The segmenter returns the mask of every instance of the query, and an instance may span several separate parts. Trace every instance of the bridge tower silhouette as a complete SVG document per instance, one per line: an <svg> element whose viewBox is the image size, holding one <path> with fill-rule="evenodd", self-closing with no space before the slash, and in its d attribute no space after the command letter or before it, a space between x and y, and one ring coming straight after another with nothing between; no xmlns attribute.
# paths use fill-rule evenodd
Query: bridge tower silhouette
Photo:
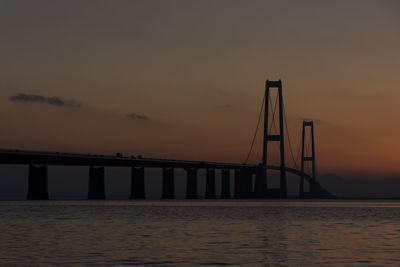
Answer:
<svg viewBox="0 0 400 267"><path fill-rule="evenodd" d="M285 163L284 133L284 122L283 103L282 88L282 84L281 80L277 81L271 81L267 80L266 83L264 108L265 106L264 115L264 124L263 147L262 166L266 168L268 161L267 154L268 156L268 142L279 142L280 148L280 192L279 194L281 198L287 198L286 168ZM273 106L271 102L271 108L270 105L270 90L275 87L278 91L278 104L279 126L279 133L271 134L270 135L270 131L275 122L276 109L276 105ZM272 117L270 126L269 122L269 112L271 112Z"/></svg>
<svg viewBox="0 0 400 267"><path fill-rule="evenodd" d="M301 171L300 180L299 197L302 198L308 197L306 193L304 192L304 188L305 162L311 162L311 167L312 171L311 178L309 186L309 195L316 194L317 188L316 176L315 167L315 154L314 131L314 126L313 121L308 121L304 120L302 126L302 131L301 154ZM308 126L310 129L310 135L308 139L311 139L311 151L306 151L306 129ZM308 154L311 153L311 155Z"/></svg>

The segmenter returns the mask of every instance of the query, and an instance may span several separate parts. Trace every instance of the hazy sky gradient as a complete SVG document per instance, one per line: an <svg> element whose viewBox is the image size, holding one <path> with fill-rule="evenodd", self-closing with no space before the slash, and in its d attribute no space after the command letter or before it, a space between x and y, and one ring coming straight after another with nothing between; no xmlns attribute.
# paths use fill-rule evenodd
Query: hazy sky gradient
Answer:
<svg viewBox="0 0 400 267"><path fill-rule="evenodd" d="M0 123L0 148L113 154L117 152L155 157L234 162L242 162L246 156L256 122L266 79L282 79L287 117L294 146L297 151L303 118L316 119L316 148L319 172L340 175L362 175L377 177L400 176L400 52L400 5L394 1L101 1L0 1ZM9 101L18 94L52 97L77 105L56 105L42 101ZM259 162L261 151L259 136L252 162Z"/></svg>

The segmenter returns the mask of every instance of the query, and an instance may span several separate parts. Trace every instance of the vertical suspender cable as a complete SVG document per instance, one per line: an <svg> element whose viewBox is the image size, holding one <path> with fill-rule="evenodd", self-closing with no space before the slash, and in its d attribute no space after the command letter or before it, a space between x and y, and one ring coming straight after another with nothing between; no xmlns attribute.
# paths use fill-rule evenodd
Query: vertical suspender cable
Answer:
<svg viewBox="0 0 400 267"><path fill-rule="evenodd" d="M288 139L289 148L292 160L294 164L295 169L299 169L298 168L296 161L294 157L293 151L291 143L291 140L289 134L287 123L287 119L286 115L285 108L284 104L282 102L283 108L283 112L285 124L286 132Z"/></svg>
<svg viewBox="0 0 400 267"><path fill-rule="evenodd" d="M245 161L243 162L245 163L247 162L251 154L254 144L259 127L260 122L265 102L265 92L264 94L261 107L258 118L257 124L253 138L251 144L250 148Z"/></svg>

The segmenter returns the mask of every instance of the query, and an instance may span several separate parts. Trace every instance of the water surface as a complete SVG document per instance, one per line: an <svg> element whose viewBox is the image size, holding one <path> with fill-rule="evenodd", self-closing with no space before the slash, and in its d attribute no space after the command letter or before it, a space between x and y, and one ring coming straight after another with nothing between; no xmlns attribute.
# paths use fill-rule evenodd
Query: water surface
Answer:
<svg viewBox="0 0 400 267"><path fill-rule="evenodd" d="M0 265L74 265L89 266L108 265L112 266L137 265L235 265L284 266L400 266L400 201L200 201L0 201Z"/></svg>

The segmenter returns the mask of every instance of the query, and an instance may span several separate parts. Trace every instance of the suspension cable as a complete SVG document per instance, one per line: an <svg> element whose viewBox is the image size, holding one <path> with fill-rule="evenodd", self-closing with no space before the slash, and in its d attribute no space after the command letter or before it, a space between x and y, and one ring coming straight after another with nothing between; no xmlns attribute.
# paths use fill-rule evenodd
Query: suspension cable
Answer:
<svg viewBox="0 0 400 267"><path fill-rule="evenodd" d="M247 162L251 154L255 141L259 127L262 115L263 107L264 109L265 99L265 92L264 94L261 107L258 118L257 125L255 129L255 131L251 144L250 148L245 161L243 162L245 163Z"/></svg>
<svg viewBox="0 0 400 267"><path fill-rule="evenodd" d="M250 148L245 161L244 161L246 164L249 159L253 149L255 141L258 131L262 115L262 113L265 103L266 94L264 92L264 94L261 107L258 118L257 124L256 126L254 135L251 143ZM286 134L287 135L290 153L295 168L298 169L297 162L294 156L292 147L291 140L288 129L286 113L284 104L282 103L283 114L284 118ZM275 123L275 117L277 101L278 97L277 97L274 104L272 112L271 125L269 131L270 132L272 131L272 127L274 127L276 131L277 131ZM272 108L272 102L270 94L268 100ZM297 153L296 158L298 158L300 153L300 145Z"/></svg>
<svg viewBox="0 0 400 267"><path fill-rule="evenodd" d="M298 147L298 150L296 156L296 162L299 162L301 160L300 157L302 155L300 155L302 148L302 137L301 135L300 140Z"/></svg>
<svg viewBox="0 0 400 267"><path fill-rule="evenodd" d="M270 97L271 97L269 94L269 98L271 107L273 107L272 114L271 123L270 130L269 128L268 134L272 134L272 129L274 126L275 132L276 134L278 131L276 125L275 117L277 104L278 102L278 94L276 97L275 101L274 106L272 106L272 101Z"/></svg>
<svg viewBox="0 0 400 267"><path fill-rule="evenodd" d="M283 112L285 124L286 132L288 138L289 148L293 163L294 163L294 166L297 170L298 168L298 167L294 157L293 151L291 143L291 140L289 134L287 123L286 113L284 104L282 103Z"/></svg>

